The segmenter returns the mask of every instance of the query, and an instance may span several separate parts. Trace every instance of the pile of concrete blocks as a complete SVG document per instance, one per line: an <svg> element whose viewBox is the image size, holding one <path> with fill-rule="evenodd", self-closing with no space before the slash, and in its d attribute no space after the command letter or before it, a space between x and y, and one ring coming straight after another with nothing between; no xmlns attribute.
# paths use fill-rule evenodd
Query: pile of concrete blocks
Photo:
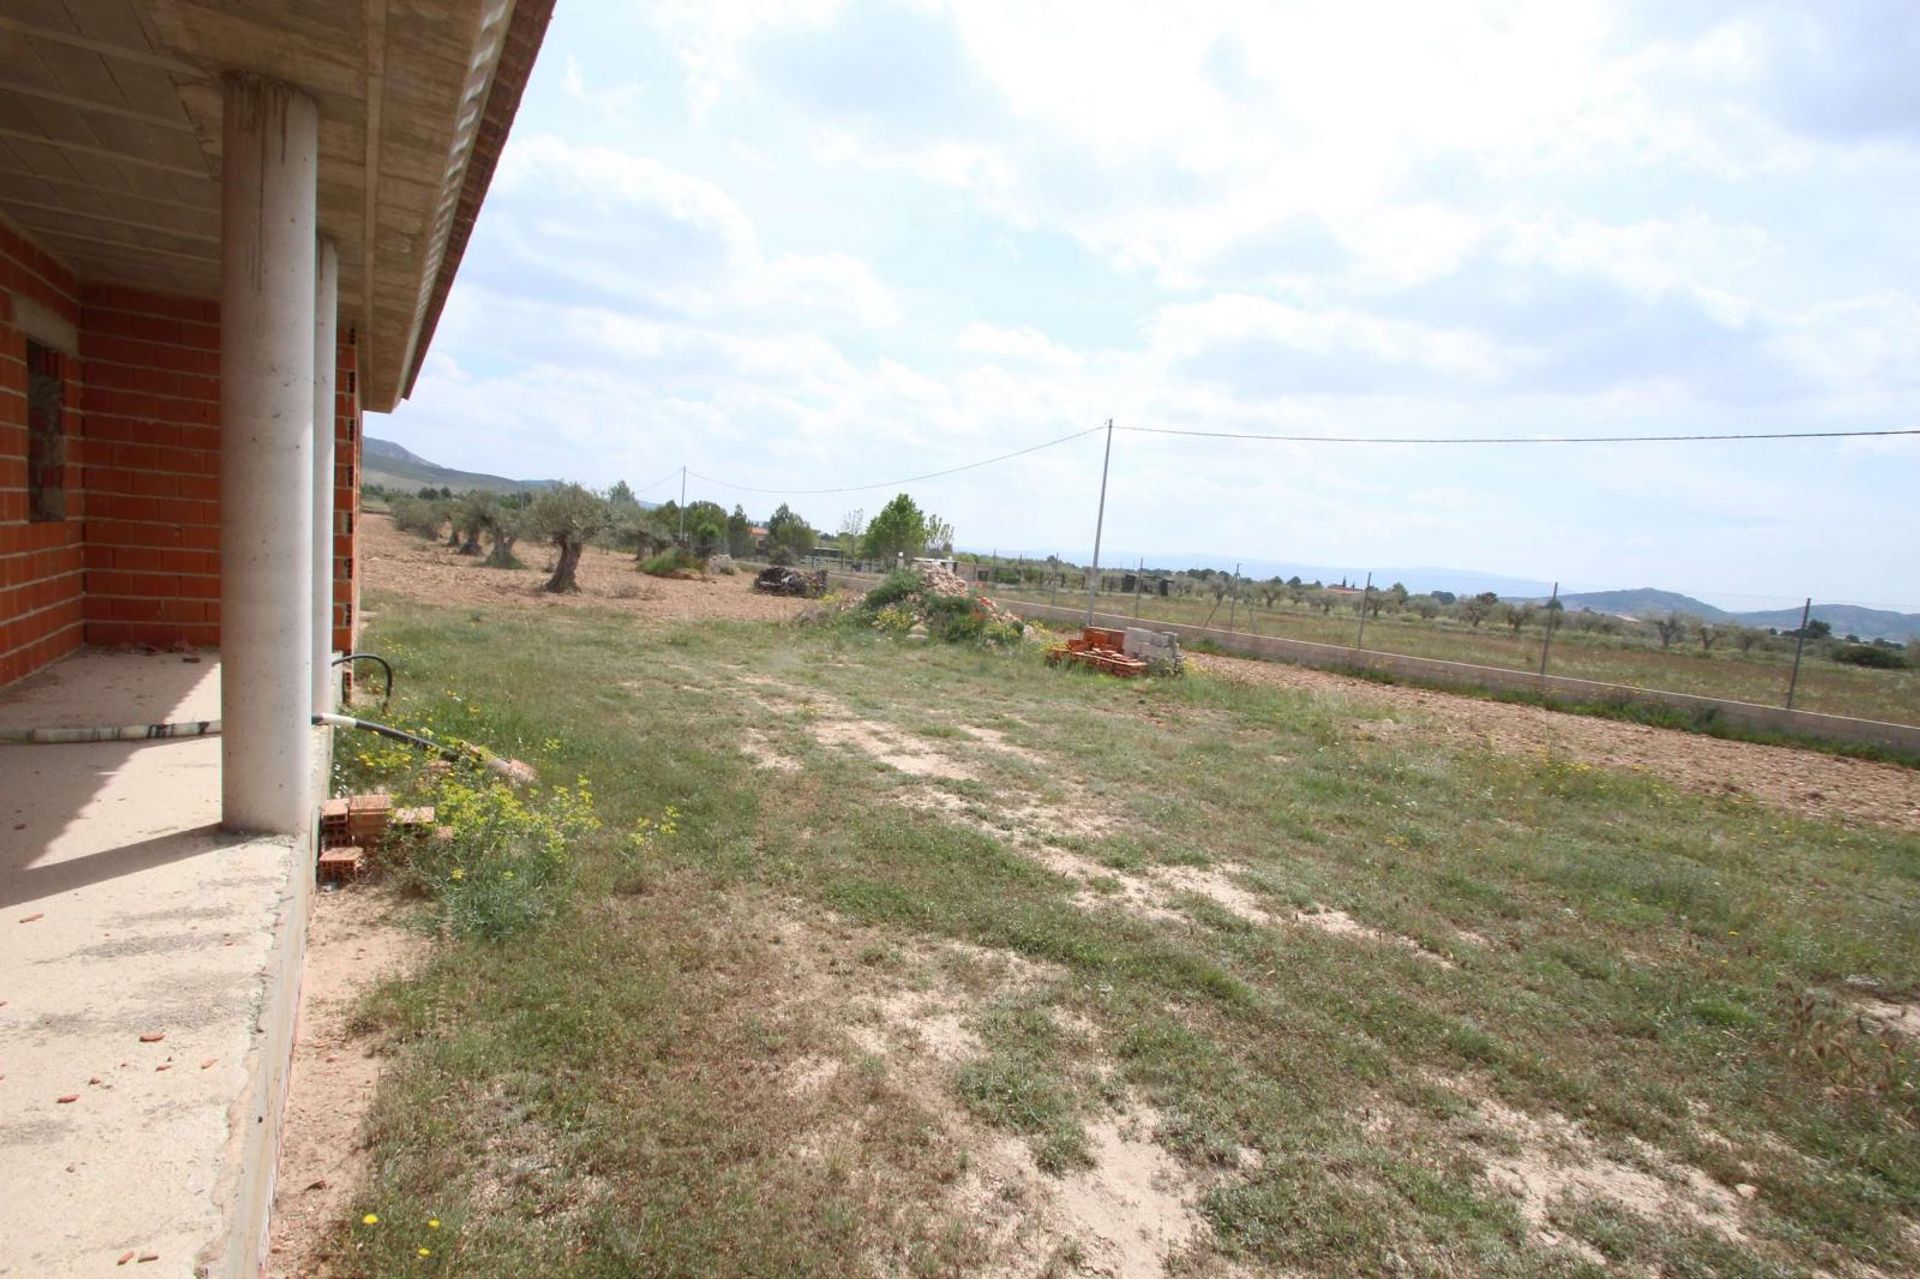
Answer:
<svg viewBox="0 0 1920 1279"><path fill-rule="evenodd" d="M1123 652L1126 656L1147 662L1150 673L1156 676L1178 675L1184 671L1184 665L1177 635L1171 632L1157 632L1143 628L1129 627L1124 632Z"/></svg>

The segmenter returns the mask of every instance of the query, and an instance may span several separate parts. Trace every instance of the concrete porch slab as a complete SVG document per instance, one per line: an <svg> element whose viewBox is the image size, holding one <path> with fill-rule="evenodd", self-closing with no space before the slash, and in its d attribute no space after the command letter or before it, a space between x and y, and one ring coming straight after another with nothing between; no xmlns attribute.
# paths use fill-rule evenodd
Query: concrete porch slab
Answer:
<svg viewBox="0 0 1920 1279"><path fill-rule="evenodd" d="M124 1253L158 1258L137 1268L144 1277L257 1274L312 885L306 840L232 836L219 832L219 740L23 746L0 744L0 1276L107 1275ZM215 655L85 653L0 691L0 726L77 726L217 717L220 669Z"/></svg>

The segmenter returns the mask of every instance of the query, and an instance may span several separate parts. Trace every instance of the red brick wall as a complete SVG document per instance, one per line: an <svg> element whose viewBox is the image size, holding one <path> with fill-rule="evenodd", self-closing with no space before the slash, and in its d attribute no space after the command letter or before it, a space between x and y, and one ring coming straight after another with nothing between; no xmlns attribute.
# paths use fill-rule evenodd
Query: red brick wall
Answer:
<svg viewBox="0 0 1920 1279"><path fill-rule="evenodd" d="M217 303L90 285L83 292L80 343L88 374L82 402L88 456L85 484L87 490L85 636L90 645L212 645L218 643L219 569L219 335Z"/></svg>
<svg viewBox="0 0 1920 1279"><path fill-rule="evenodd" d="M80 426L81 362L67 355L56 358L66 384L64 398L66 519L32 523L28 517L27 478L28 443L26 333L15 324L13 293L33 299L71 323L79 319L75 280L69 270L0 222L0 684L5 684L76 649L83 641L84 568L80 541L87 504L82 487L84 457Z"/></svg>
<svg viewBox="0 0 1920 1279"><path fill-rule="evenodd" d="M219 455L220 344L218 303L78 283L60 264L0 222L0 685L86 645L210 646L219 643ZM32 297L78 327L79 357L61 356L65 380L67 519L57 522L28 521L26 335L15 325L11 295ZM357 628L359 579L357 543L361 433L355 332L346 330L339 344L336 375L335 647L350 651Z"/></svg>

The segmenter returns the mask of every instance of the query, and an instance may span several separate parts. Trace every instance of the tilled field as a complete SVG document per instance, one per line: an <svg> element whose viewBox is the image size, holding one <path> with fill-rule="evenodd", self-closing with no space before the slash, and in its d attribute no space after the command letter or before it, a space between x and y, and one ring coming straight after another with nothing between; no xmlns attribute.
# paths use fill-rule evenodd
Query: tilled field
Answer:
<svg viewBox="0 0 1920 1279"><path fill-rule="evenodd" d="M1503 753L1561 754L1587 764L1645 772L1699 794L1747 798L1807 816L1920 831L1920 771L1808 750L1714 738L1698 734L1404 686L1387 686L1317 669L1224 656L1191 654L1188 659L1200 671L1223 678L1306 690L1329 691L1370 703L1413 711L1405 723L1386 721L1379 731L1420 738L1476 741Z"/></svg>
<svg viewBox="0 0 1920 1279"><path fill-rule="evenodd" d="M792 618L805 607L804 601L755 594L750 572L695 580L660 579L639 574L630 556L592 547L586 549L578 571L579 594L563 596L542 591L552 553L539 544L523 544L519 555L527 567L516 569L489 568L477 557L462 557L441 544L399 531L385 515L371 515L361 525L365 578L378 588L443 606L554 608L589 606L618 609L661 620L682 621L720 619L781 621Z"/></svg>

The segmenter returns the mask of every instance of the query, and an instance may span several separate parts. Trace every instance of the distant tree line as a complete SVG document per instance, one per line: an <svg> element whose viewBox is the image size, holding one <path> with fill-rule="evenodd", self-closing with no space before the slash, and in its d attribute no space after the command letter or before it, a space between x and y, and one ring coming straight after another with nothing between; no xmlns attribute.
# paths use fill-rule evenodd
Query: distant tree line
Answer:
<svg viewBox="0 0 1920 1279"><path fill-rule="evenodd" d="M445 538L447 548L493 567L522 567L514 552L523 539L551 547L556 560L545 589L556 592L578 591L577 570L586 546L594 543L631 554L644 566L664 571L706 567L715 557L750 558L762 555L773 564L793 564L830 541L840 554L878 560L952 552L953 526L919 507L907 493L898 494L869 522L860 510L842 517L837 533L827 537L784 502L758 525L739 504L730 512L714 501L644 505L624 480L601 493L571 482L507 495L478 489L458 494L444 487L424 487L412 494L379 493L386 497L396 526L431 539Z"/></svg>

